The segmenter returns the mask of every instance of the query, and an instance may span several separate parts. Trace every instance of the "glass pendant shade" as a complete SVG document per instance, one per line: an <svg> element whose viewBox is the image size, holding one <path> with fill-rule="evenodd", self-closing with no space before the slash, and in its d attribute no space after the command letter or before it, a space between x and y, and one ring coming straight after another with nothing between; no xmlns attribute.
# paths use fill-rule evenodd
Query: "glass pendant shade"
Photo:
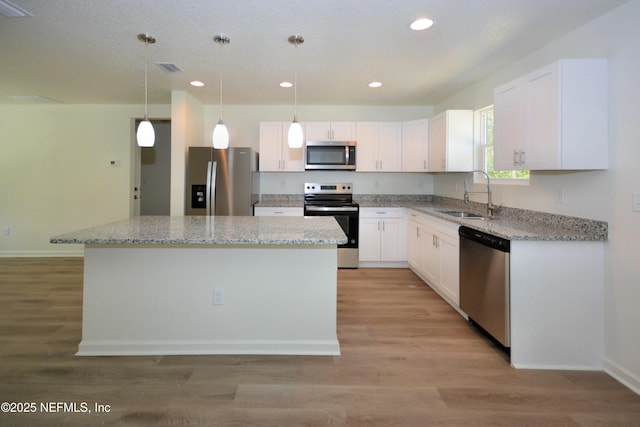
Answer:
<svg viewBox="0 0 640 427"><path fill-rule="evenodd" d="M289 128L288 133L288 144L290 148L301 148L303 144L303 133L301 125L294 116L294 119Z"/></svg>
<svg viewBox="0 0 640 427"><path fill-rule="evenodd" d="M151 123L147 118L139 123L136 134L137 144L141 147L153 147L155 142L155 134L154 129Z"/></svg>
<svg viewBox="0 0 640 427"><path fill-rule="evenodd" d="M229 133L227 128L221 118L216 125L213 131L212 137L213 143L213 148L218 149L227 149L229 146Z"/></svg>

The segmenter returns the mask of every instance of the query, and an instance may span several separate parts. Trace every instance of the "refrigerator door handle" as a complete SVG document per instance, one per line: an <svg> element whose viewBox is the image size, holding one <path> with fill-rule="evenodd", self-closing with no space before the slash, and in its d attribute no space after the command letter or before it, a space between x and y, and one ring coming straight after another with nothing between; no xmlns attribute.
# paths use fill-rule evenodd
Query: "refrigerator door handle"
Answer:
<svg viewBox="0 0 640 427"><path fill-rule="evenodd" d="M216 177L217 161L209 161L207 168L207 174L206 197L206 215L210 216L215 213L215 203L216 181Z"/></svg>

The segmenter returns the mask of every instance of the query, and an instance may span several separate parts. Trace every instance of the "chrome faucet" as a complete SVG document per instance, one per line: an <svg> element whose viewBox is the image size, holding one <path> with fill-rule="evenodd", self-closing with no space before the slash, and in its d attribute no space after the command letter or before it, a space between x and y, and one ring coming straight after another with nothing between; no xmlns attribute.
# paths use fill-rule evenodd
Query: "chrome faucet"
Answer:
<svg viewBox="0 0 640 427"><path fill-rule="evenodd" d="M464 200L465 204L469 204L469 194L474 193L487 193L487 213L489 217L492 217L498 207L492 203L492 194L491 187L490 178L486 172L482 170L473 170L467 174L464 183ZM487 191L469 191L468 188L469 183L468 182L470 177L472 177L476 172L484 174L486 178L487 182Z"/></svg>

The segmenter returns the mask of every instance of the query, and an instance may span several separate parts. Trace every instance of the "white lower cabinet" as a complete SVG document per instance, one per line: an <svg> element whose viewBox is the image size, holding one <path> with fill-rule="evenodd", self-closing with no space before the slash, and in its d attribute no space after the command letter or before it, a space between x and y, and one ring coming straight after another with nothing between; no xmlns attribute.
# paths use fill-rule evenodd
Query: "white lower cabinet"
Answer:
<svg viewBox="0 0 640 427"><path fill-rule="evenodd" d="M300 207L254 207L254 216L303 216L304 212L303 213L304 209L301 205Z"/></svg>
<svg viewBox="0 0 640 427"><path fill-rule="evenodd" d="M360 208L359 227L359 261L364 262L407 262L406 237L406 208L368 208Z"/></svg>
<svg viewBox="0 0 640 427"><path fill-rule="evenodd" d="M408 232L407 237L408 245L408 261L410 268L440 295L458 310L459 304L459 246L458 225L449 223L435 219L427 215L414 210L409 210L408 219Z"/></svg>

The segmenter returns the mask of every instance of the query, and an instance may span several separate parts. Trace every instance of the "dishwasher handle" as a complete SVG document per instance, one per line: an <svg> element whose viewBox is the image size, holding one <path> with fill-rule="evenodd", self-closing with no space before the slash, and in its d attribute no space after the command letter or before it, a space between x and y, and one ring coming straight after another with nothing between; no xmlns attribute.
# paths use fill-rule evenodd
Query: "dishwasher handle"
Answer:
<svg viewBox="0 0 640 427"><path fill-rule="evenodd" d="M461 239L464 238L503 252L510 252L510 240L464 226L459 227L459 235Z"/></svg>

